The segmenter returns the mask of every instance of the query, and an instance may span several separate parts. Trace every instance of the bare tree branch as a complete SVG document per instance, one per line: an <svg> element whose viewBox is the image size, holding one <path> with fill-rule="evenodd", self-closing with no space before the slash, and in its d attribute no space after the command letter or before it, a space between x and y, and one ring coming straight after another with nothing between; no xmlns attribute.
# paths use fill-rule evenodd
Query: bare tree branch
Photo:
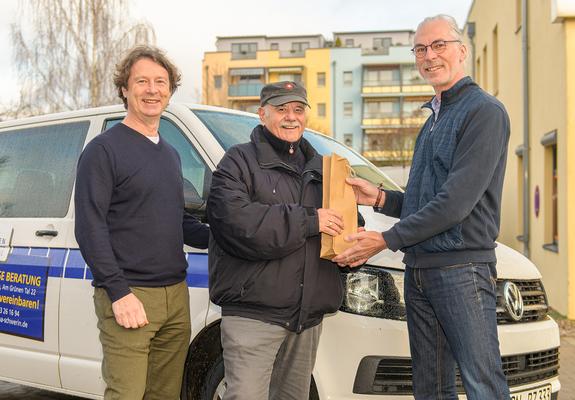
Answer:
<svg viewBox="0 0 575 400"><path fill-rule="evenodd" d="M11 26L14 60L19 72L18 77L21 89L19 103L11 106L9 111L5 110L0 116L5 117L37 114L119 103L112 81L116 61L123 52L137 44L154 44L156 39L153 27L147 22L130 22L129 17L128 0L31 0L20 3L21 22Z"/></svg>

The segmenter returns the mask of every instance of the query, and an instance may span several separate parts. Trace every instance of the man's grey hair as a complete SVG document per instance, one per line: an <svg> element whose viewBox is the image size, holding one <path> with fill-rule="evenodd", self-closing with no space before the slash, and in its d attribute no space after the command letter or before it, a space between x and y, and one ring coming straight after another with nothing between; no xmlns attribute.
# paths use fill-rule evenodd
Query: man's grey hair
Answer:
<svg viewBox="0 0 575 400"><path fill-rule="evenodd" d="M424 25L430 22L441 20L447 22L449 26L451 34L453 35L453 39L463 41L463 34L457 24L456 20L452 16L445 14L440 14L426 18L418 25L417 30L418 30Z"/></svg>

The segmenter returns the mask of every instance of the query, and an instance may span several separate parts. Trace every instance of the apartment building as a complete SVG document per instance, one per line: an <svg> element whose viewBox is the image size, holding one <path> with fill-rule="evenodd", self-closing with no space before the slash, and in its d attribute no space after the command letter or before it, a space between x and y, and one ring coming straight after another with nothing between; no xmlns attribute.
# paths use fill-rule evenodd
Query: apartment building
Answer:
<svg viewBox="0 0 575 400"><path fill-rule="evenodd" d="M328 134L331 132L331 107L329 90L330 80L329 68L330 52L322 35L303 35L301 36L256 36L218 37L216 43L216 52L205 52L203 63L203 80L202 99L204 103L252 112L256 112L259 105L259 95L262 87L267 83L285 80L289 80L303 83L306 87L311 108L308 126L312 128Z"/></svg>
<svg viewBox="0 0 575 400"><path fill-rule="evenodd" d="M311 108L308 126L332 136L361 152L371 160L381 165L410 164L415 136L429 112L419 107L433 96L433 88L424 84L415 68L413 57L410 51L414 30L396 31L344 32L333 32L333 41L326 41L322 35L296 36L256 36L218 37L216 44L217 51L205 53L203 63L203 101L208 104L229 107L253 112L257 109L259 92L265 83L282 80L293 80L302 82L307 87Z"/></svg>
<svg viewBox="0 0 575 400"><path fill-rule="evenodd" d="M571 0L517 0L513 1L475 0L470 9L465 28L470 54L469 70L479 84L505 104L511 120L511 135L504 191L500 241L528 255L539 268L542 273L551 305L561 313L575 319L575 73L575 3Z"/></svg>
<svg viewBox="0 0 575 400"><path fill-rule="evenodd" d="M335 32L331 60L334 83L332 90L332 102L334 106L334 130L336 138L359 151L370 160L379 165L410 165L415 139L420 128L429 114L428 110L420 107L433 96L433 89L422 80L414 64L414 59L410 50L413 42L414 30L399 31L355 32Z"/></svg>

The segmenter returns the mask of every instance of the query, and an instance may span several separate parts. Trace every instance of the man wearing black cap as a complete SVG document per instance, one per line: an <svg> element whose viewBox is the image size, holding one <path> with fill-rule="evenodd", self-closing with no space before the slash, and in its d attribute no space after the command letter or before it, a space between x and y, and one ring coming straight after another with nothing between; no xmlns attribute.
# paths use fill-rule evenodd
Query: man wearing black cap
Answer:
<svg viewBox="0 0 575 400"><path fill-rule="evenodd" d="M307 101L305 88L295 82L281 82L266 85L261 92L259 113L261 124L254 128L250 142L230 148L214 172L208 204L208 214L212 237L209 251L210 299L222 309L221 335L227 387L224 400L308 399L311 375L314 364L323 315L337 310L341 304L343 291L337 265L320 258L320 232L336 236L343 228L342 215L336 211L322 208L322 158L302 136L305 126Z"/></svg>

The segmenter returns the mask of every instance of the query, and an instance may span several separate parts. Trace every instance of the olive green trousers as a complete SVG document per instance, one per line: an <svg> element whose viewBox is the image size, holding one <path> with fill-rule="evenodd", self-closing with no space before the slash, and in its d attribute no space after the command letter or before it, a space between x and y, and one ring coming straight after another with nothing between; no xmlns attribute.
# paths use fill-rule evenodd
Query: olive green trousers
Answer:
<svg viewBox="0 0 575 400"><path fill-rule="evenodd" d="M175 400L179 399L185 361L191 333L190 322L189 295L187 286L185 281L175 285L164 287L131 287L132 291L143 304L148 319L150 323L142 328L134 329L124 328L117 324L111 306L111 300L103 288L95 288L94 301L103 352L102 375L107 386L104 395L104 400Z"/></svg>

